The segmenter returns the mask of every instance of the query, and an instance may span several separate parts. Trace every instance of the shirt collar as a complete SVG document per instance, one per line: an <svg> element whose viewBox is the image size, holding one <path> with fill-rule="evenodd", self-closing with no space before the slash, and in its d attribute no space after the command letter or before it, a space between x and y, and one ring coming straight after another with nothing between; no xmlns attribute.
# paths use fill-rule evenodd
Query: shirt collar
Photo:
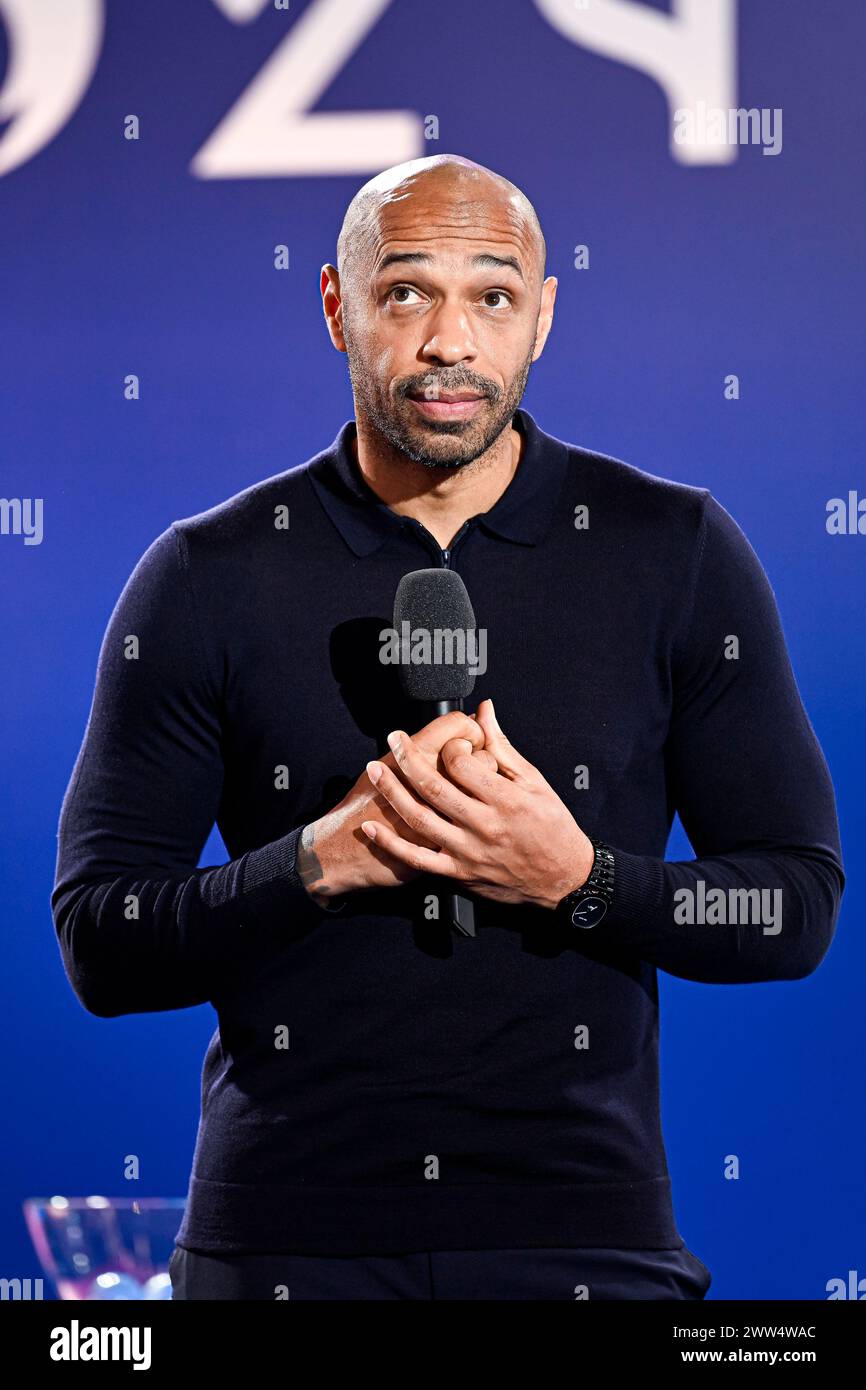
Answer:
<svg viewBox="0 0 866 1390"><path fill-rule="evenodd" d="M532 546L540 541L548 530L565 479L568 445L543 431L525 408L516 410L512 425L522 433L525 440L518 468L508 487L491 509L477 517L478 524L488 532L508 541ZM350 548L358 556L368 555L381 547L389 538L405 530L406 518L392 510L375 495L360 473L350 445L357 428L353 418L342 426L332 444L307 464L308 476L325 510Z"/></svg>

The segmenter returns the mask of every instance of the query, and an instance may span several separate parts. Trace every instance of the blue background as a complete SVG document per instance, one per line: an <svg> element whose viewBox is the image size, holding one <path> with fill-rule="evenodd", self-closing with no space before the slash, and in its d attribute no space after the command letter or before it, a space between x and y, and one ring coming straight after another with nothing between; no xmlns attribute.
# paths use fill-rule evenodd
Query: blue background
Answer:
<svg viewBox="0 0 866 1390"><path fill-rule="evenodd" d="M692 984L660 974L663 1118L679 1229L714 1275L710 1298L825 1298L827 1279L866 1269L862 1056L864 695L863 576L866 537L826 534L826 501L864 483L862 77L866 7L841 0L753 0L740 4L738 104L784 109L784 151L773 159L748 146L726 167L688 167L670 157L666 97L647 74L580 48L552 27L531 0L396 0L334 80L317 110L404 108L440 117L440 136L417 153L460 152L508 175L537 205L559 289L553 332L523 401L545 430L666 476L709 488L745 529L774 586L803 698L835 779L848 881L836 940L820 970L806 981L733 987ZM3 765L2 916L4 1055L0 1275L39 1274L19 1208L27 1195L184 1195L198 1118L200 1063L216 1019L210 1007L107 1021L85 1014L63 976L49 909L59 808L86 722L101 634L137 557L164 527L319 451L353 413L345 359L328 342L317 285L348 200L370 173L312 178L197 179L189 161L307 4L239 26L207 0L111 3L99 66L78 108L50 144L0 180L2 496L44 498L45 536L39 547L0 535ZM142 119L140 141L122 139L122 120L131 111ZM123 1157L141 1156L141 1181L123 1181ZM140 375L141 400L123 400L123 377ZM590 245L591 269L573 269L575 244ZM738 373L742 399L724 400L723 378ZM290 246L291 270L274 270L276 244ZM740 1156L740 1180L723 1179L725 1155ZM692 857L677 827L667 857ZM228 857L214 836L201 863Z"/></svg>

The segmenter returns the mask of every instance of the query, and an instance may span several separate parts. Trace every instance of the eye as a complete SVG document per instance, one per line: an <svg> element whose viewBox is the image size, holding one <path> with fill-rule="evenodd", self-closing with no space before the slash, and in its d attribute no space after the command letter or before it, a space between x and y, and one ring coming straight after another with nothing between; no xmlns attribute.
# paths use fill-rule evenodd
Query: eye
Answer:
<svg viewBox="0 0 866 1390"><path fill-rule="evenodd" d="M485 302L485 307L492 309L498 309L510 307L511 303L511 298L503 291L497 290L485 292L483 298ZM497 304L487 303L491 299L497 299L505 302Z"/></svg>
<svg viewBox="0 0 866 1390"><path fill-rule="evenodd" d="M392 288L387 297L389 299L393 298L395 303L403 305L411 303L410 299L402 297L403 296L418 295L418 291L408 285L397 285ZM395 298L398 294L401 298Z"/></svg>

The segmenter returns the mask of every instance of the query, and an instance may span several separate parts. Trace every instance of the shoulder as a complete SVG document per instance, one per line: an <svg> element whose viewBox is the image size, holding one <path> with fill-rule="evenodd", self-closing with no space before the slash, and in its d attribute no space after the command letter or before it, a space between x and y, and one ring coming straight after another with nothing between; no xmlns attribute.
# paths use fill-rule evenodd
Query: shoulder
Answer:
<svg viewBox="0 0 866 1390"><path fill-rule="evenodd" d="M561 440L567 460L564 493L576 527L585 526L589 534L607 542L612 540L616 548L637 560L642 554L650 566L656 562L674 567L682 573L692 565L703 544L708 517L715 503L708 489L656 474L614 455Z"/></svg>
<svg viewBox="0 0 866 1390"><path fill-rule="evenodd" d="M707 487L697 486L649 471L617 456L558 439L567 459L565 491L571 509L585 506L587 529L608 538L613 536L624 551L637 560L643 554L646 564L671 565L687 584L712 560L714 566L738 567L753 571L759 564L754 550L737 520Z"/></svg>
<svg viewBox="0 0 866 1390"><path fill-rule="evenodd" d="M198 552L235 550L281 531L290 531L292 524L292 513L309 509L312 496L308 477L311 460L290 469L261 479L203 511L174 520L169 530L178 538L182 554L193 548Z"/></svg>
<svg viewBox="0 0 866 1390"><path fill-rule="evenodd" d="M568 485L573 492L587 491L610 512L618 509L653 522L688 522L697 529L701 527L711 494L707 488L692 485L653 473L615 456L574 444L567 444L568 468Z"/></svg>

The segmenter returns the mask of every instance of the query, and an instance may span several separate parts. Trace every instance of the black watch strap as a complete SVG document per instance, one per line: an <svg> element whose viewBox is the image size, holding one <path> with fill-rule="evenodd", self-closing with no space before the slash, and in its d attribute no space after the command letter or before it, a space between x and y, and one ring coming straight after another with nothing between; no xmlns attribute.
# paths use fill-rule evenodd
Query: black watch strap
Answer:
<svg viewBox="0 0 866 1390"><path fill-rule="evenodd" d="M615 858L613 849L601 840L589 837L595 852L593 866L589 876L583 884L563 898L556 910L557 914L573 926L585 929L595 927L612 907L615 877Z"/></svg>

